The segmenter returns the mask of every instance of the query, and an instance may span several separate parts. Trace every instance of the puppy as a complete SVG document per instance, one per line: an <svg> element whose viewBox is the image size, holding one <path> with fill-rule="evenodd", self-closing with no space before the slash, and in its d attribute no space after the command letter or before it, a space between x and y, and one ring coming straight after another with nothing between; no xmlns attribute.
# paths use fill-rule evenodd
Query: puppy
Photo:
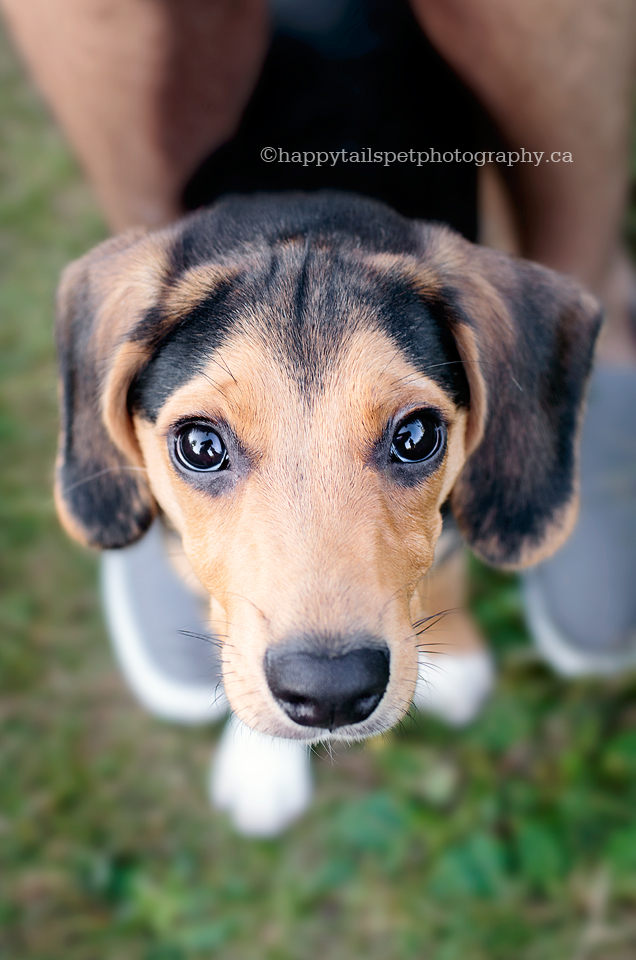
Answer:
<svg viewBox="0 0 636 960"><path fill-rule="evenodd" d="M576 442L586 381L599 325L598 304L576 284L544 268L475 246L444 226L404 218L383 204L343 192L228 197L160 232L135 231L107 241L67 268L60 287L57 328L61 372L62 422L55 497L64 527L79 542L99 549L124 547L142 536L158 512L178 533L191 566L211 596L212 618L221 622L223 673L226 694L237 717L255 732L290 741L358 740L391 728L409 708L418 678L417 587L432 564L445 506L449 503L464 539L487 563L513 570L538 562L560 546L573 526L577 503Z"/></svg>

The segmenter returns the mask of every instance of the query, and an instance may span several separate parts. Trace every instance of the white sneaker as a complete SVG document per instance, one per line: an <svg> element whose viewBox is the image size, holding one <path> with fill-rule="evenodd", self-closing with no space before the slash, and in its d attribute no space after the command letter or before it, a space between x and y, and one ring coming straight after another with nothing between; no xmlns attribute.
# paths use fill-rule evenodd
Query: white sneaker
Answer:
<svg viewBox="0 0 636 960"><path fill-rule="evenodd" d="M159 521L154 523L146 535L131 547L103 552L101 568L102 597L109 633L118 662L130 687L140 702L154 715L183 724L215 723L229 709L222 686L220 660L216 646L208 628L209 612L201 599L186 588L169 563Z"/></svg>
<svg viewBox="0 0 636 960"><path fill-rule="evenodd" d="M523 594L528 626L538 648L546 661L560 674L568 677L612 675L636 667L636 373L633 369L607 366L595 370L590 385L588 406L581 438L581 489L579 518L573 534L553 557L522 575Z"/></svg>
<svg viewBox="0 0 636 960"><path fill-rule="evenodd" d="M461 655L419 653L419 676L413 703L421 711L434 716L453 727L465 726L477 717L494 688L496 675L493 658L487 650Z"/></svg>

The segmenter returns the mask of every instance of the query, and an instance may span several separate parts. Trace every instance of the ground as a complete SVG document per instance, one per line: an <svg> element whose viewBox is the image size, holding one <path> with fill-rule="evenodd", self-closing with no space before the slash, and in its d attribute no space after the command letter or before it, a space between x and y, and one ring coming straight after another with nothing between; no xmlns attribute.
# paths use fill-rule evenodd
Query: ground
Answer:
<svg viewBox="0 0 636 960"><path fill-rule="evenodd" d="M205 774L220 728L186 731L146 717L131 699L114 666L97 606L96 558L70 543L58 526L50 493L57 419L51 300L60 268L105 235L96 208L55 127L25 80L4 40L0 42L0 598L0 960L412 960L630 960L636 951L636 676L595 683L562 683L539 663L525 635L516 581L473 564L473 607L495 648L502 673L497 694L479 722L461 735L430 722L410 722L384 738L315 762L317 797L311 811L281 840L256 842L236 837L223 816L210 810L205 794ZM627 228L636 235L636 213Z"/></svg>

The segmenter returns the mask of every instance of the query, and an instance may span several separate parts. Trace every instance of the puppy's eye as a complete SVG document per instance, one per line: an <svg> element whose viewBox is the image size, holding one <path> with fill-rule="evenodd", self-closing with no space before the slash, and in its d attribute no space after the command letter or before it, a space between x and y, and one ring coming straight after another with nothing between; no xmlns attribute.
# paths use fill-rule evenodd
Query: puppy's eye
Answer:
<svg viewBox="0 0 636 960"><path fill-rule="evenodd" d="M411 463L417 463L428 460L436 454L444 443L445 435L445 427L433 413L420 412L410 416L399 424L394 434L389 458L394 462Z"/></svg>
<svg viewBox="0 0 636 960"><path fill-rule="evenodd" d="M229 464L227 449L219 434L210 425L203 423L188 423L181 427L176 436L175 450L178 461L189 470L211 472L226 469Z"/></svg>

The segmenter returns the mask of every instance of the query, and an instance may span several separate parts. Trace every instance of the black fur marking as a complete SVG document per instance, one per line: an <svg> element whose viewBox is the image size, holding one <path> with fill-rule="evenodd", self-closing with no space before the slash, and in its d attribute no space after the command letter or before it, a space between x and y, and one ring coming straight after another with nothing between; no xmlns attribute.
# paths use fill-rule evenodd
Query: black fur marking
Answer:
<svg viewBox="0 0 636 960"><path fill-rule="evenodd" d="M267 316L265 335L269 345L281 363L301 387L306 399L310 400L312 393L321 389L325 372L337 360L343 340L356 328L351 315L353 309L367 295L360 290L360 279L357 272L342 254L337 244L326 245L309 237L305 242L301 262L295 266L289 263L289 255L279 249L274 251L272 268L263 289L271 306ZM279 301L282 289L290 289L289 303Z"/></svg>
<svg viewBox="0 0 636 960"><path fill-rule="evenodd" d="M225 197L212 207L193 214L185 220L183 233L171 251L171 268L176 279L188 269L210 261L218 261L251 248L268 248L294 239L311 237L313 241L323 240L361 249L369 253L418 254L420 242L415 224L400 215L385 204L353 194L326 190L313 193L257 194L246 197L238 196Z"/></svg>
<svg viewBox="0 0 636 960"><path fill-rule="evenodd" d="M215 349L219 347L234 321L234 309L232 301L232 286L228 283L218 288L185 317L155 347L155 351L148 364L133 381L128 396L128 407L154 423L168 397L195 376L203 372ZM134 338L153 341L153 331L160 322L160 307L150 311L135 331Z"/></svg>
<svg viewBox="0 0 636 960"><path fill-rule="evenodd" d="M449 313L439 299L422 300L422 296L405 284L384 283L384 301L381 306L381 317L382 325L413 364L445 390L458 406L468 408L470 400L470 390L463 363L460 357L451 328Z"/></svg>
<svg viewBox="0 0 636 960"><path fill-rule="evenodd" d="M438 384L461 406L469 405L468 384L447 317L437 302L426 303L405 281L372 273L359 266L359 253L416 253L420 241L414 224L378 202L344 194L324 192L319 194L229 198L189 218L171 253L175 275L240 251L249 254L255 266L220 287L157 343L157 331L162 329L160 307L152 309L131 336L154 346L154 356L130 389L128 406L154 422L170 393L204 370L207 363L230 329L240 325L245 303L258 308L257 328L244 328L245 336L260 335L297 382L308 400L321 385L327 368L336 361L343 339L354 331L360 312L366 317L366 325L380 327L416 366Z"/></svg>

